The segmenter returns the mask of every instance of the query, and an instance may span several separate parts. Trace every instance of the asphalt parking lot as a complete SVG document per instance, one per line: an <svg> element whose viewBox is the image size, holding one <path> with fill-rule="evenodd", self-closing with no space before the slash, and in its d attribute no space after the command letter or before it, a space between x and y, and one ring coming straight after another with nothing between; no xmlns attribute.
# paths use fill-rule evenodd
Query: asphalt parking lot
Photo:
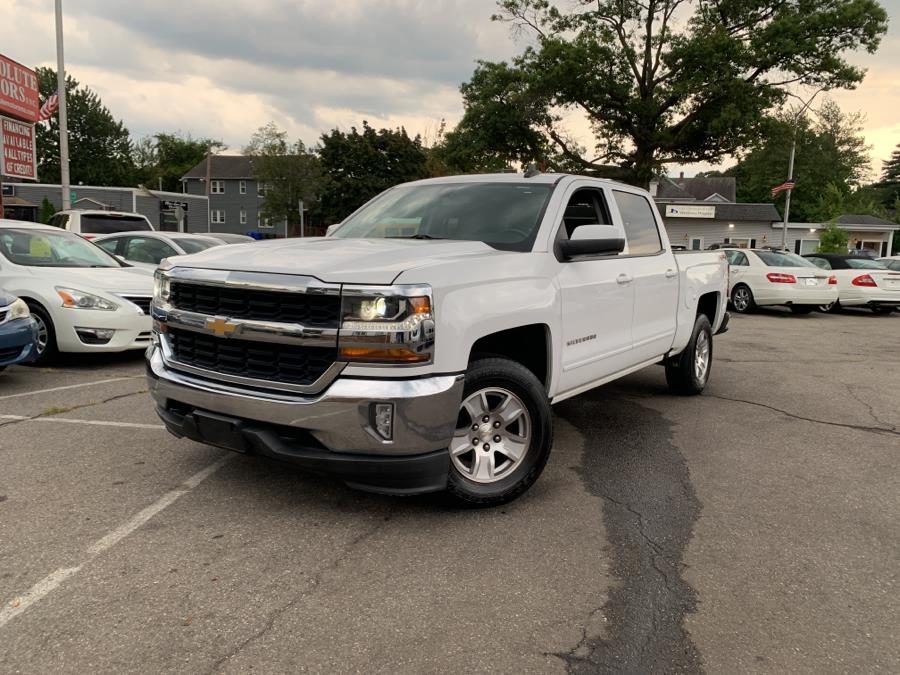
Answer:
<svg viewBox="0 0 900 675"><path fill-rule="evenodd" d="M437 497L399 499L370 495L261 460L177 440L164 431L151 408L139 354L102 360L80 359L54 369L10 368L0 379L0 672L578 672L756 672L765 673L900 672L900 314L880 318L863 311L803 316L772 310L732 319L731 331L717 339L712 379L704 397L678 398L666 393L662 368L652 368L556 407L556 442L547 471L525 498L497 510L455 511Z"/></svg>

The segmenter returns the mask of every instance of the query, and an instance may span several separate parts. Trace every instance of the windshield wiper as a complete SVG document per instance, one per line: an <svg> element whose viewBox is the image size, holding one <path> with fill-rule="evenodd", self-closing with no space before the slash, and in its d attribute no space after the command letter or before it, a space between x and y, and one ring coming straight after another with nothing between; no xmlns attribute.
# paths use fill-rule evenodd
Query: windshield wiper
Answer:
<svg viewBox="0 0 900 675"><path fill-rule="evenodd" d="M433 236L428 234L414 234L416 235L404 236L396 236L384 237L390 239L404 239L427 240L439 240L445 238Z"/></svg>

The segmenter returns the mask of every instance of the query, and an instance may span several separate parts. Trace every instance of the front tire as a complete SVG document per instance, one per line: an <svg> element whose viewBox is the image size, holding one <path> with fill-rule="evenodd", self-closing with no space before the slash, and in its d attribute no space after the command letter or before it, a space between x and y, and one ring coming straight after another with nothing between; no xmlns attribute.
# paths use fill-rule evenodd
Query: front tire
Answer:
<svg viewBox="0 0 900 675"><path fill-rule="evenodd" d="M802 315L809 314L816 308L812 305L789 305L790 309L793 313Z"/></svg>
<svg viewBox="0 0 900 675"><path fill-rule="evenodd" d="M734 310L738 313L747 313L753 310L756 306L752 292L749 287L743 284L739 284L732 290L731 297L731 303Z"/></svg>
<svg viewBox="0 0 900 675"><path fill-rule="evenodd" d="M537 479L546 465L552 445L552 414L545 389L533 373L519 363L503 358L484 358L472 362L467 371L456 431L449 448L451 465L447 491L455 502L466 507L490 507L508 502L522 495Z"/></svg>
<svg viewBox="0 0 900 675"><path fill-rule="evenodd" d="M26 365L39 366L47 365L57 357L58 351L55 330L52 320L46 310L40 305L36 303L28 302L29 309L37 325L38 335L35 358Z"/></svg>
<svg viewBox="0 0 900 675"><path fill-rule="evenodd" d="M696 395L702 392L708 381L712 364L713 348L713 340L712 329L708 319L705 315L701 314L696 318L690 341L682 353L667 360L665 366L666 380L671 392L680 395Z"/></svg>

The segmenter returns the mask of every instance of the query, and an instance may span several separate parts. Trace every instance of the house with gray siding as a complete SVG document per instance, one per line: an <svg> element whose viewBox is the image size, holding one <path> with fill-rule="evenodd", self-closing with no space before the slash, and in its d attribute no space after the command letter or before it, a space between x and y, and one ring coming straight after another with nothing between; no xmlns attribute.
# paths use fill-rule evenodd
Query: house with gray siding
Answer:
<svg viewBox="0 0 900 675"><path fill-rule="evenodd" d="M208 214L207 198L201 195L185 195L181 193L152 190L142 187L133 188L72 185L70 189L71 205L73 209L95 209L138 213L146 216L155 228L171 231L179 229L174 207L179 206L184 210L184 230L191 232L207 232ZM18 182L12 183L4 182L4 195L16 199L16 203L24 203L35 207L35 218L45 197L59 211L62 205L61 185Z"/></svg>
<svg viewBox="0 0 900 675"><path fill-rule="evenodd" d="M206 160L201 161L181 178L185 194L194 195L207 195L206 179L209 172L209 226L211 231L257 234L263 237L285 236L284 223L270 223L261 217L261 207L264 200L265 186L257 182L253 175L253 157L240 155L214 155L209 158L209 167Z"/></svg>

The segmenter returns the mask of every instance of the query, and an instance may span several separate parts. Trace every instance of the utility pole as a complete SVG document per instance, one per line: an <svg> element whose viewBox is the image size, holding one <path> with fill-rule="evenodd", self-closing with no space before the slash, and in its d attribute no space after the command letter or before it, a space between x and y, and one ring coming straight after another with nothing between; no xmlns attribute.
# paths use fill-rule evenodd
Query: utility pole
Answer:
<svg viewBox="0 0 900 675"><path fill-rule="evenodd" d="M66 88L66 78L64 62L63 26L62 11L62 0L55 0L56 41L57 45L57 70L59 106L58 113L59 132L60 170L62 197L62 210L67 210L71 208L71 203L68 138Z"/></svg>
<svg viewBox="0 0 900 675"><path fill-rule="evenodd" d="M211 154L212 146L209 145L206 160L205 194L207 199L208 216L207 217L207 232L211 232L211 218L210 197L211 189L210 185L211 181Z"/></svg>
<svg viewBox="0 0 900 675"><path fill-rule="evenodd" d="M302 199L300 199L298 204L300 219L300 236L302 239L305 235L304 230L304 203Z"/></svg>

